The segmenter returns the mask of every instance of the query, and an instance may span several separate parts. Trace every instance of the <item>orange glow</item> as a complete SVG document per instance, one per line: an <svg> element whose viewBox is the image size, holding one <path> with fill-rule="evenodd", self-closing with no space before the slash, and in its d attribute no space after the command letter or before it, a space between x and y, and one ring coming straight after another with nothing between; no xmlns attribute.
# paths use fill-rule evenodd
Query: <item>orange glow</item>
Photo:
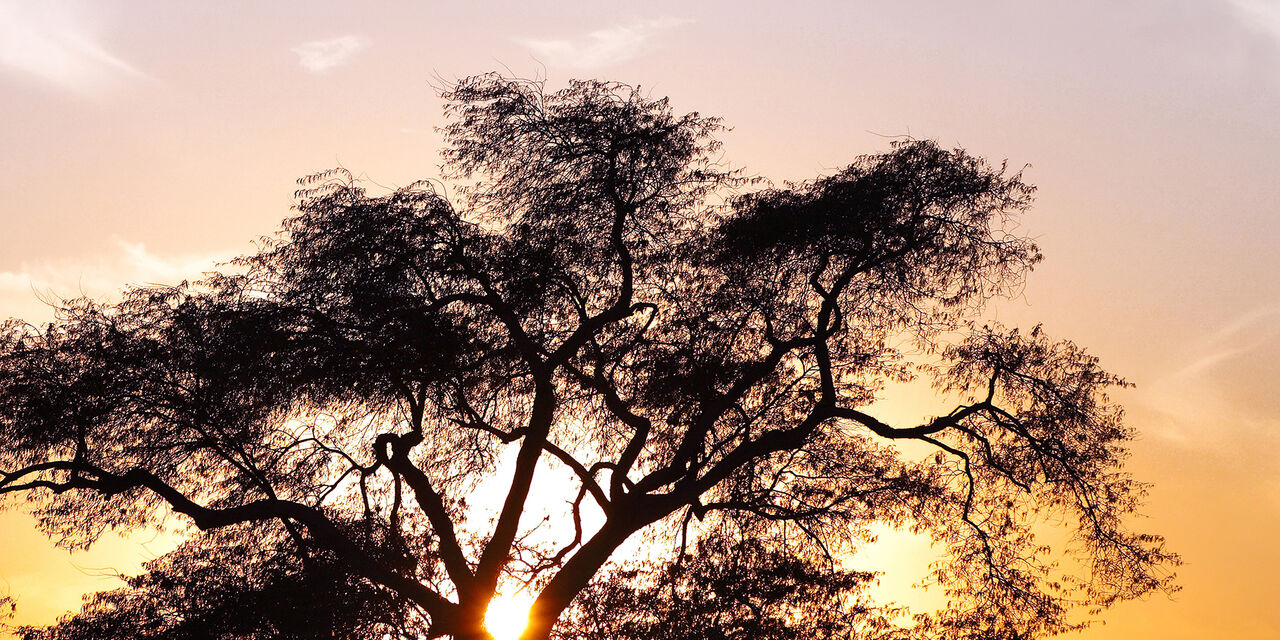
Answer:
<svg viewBox="0 0 1280 640"><path fill-rule="evenodd" d="M38 295L111 297L125 283L173 283L253 248L246 240L270 233L287 213L296 177L339 164L388 187L436 177L439 111L431 83L500 68L561 86L573 77L600 77L641 85L686 111L722 116L733 129L723 154L750 174L803 180L888 146L885 136L935 138L1018 168L1041 189L1024 225L1046 253L1022 296L991 311L1008 326L1044 321L1049 333L1073 338L1138 387L1115 394L1140 432L1128 469L1152 486L1141 529L1161 533L1185 559L1176 596L1122 604L1074 640L1280 639L1280 558L1274 534L1280 527L1280 174L1280 4L1263 0L1028 3L824 2L797 6L748 0L615 6L610 3L391 3L376 10L342 3L201 5L66 0L45 3L0 1L0 317L46 322L52 313ZM119 587L109 570L133 573L167 546L144 547L112 537L83 555L54 549L24 514L0 515L0 595L17 598L16 624L47 624L80 604L80 593ZM908 592L933 553L924 542L886 532L884 546L866 551L866 568L910 568L882 580L887 599L929 606L939 593ZM505 598L490 605L487 621L498 640L527 618L528 604ZM886 419L930 415L913 397L886 408Z"/></svg>
<svg viewBox="0 0 1280 640"><path fill-rule="evenodd" d="M486 628L495 640L517 640L528 624L529 611L533 603L532 599L524 595L508 596L499 594L490 601L485 616L485 624Z"/></svg>

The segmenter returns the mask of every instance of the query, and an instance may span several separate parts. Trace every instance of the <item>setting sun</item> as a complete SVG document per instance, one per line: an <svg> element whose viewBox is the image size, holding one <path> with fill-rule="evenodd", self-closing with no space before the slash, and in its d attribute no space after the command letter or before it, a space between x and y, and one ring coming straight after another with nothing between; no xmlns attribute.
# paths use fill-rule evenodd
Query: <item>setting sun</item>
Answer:
<svg viewBox="0 0 1280 640"><path fill-rule="evenodd" d="M1280 152L1280 0L773 2L408 2L208 3L123 0L0 0L0 505L0 640L304 637L434 640L1015 637L1030 640L1280 640Z"/></svg>
<svg viewBox="0 0 1280 640"><path fill-rule="evenodd" d="M517 640L527 625L529 612L533 602L526 597L497 595L491 600L488 606L485 617L485 626L495 640Z"/></svg>

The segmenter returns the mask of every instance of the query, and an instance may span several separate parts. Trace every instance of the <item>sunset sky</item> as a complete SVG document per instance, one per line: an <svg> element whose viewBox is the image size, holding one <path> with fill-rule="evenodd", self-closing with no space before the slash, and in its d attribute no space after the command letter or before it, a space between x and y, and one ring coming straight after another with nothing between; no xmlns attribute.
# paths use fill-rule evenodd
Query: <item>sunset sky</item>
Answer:
<svg viewBox="0 0 1280 640"><path fill-rule="evenodd" d="M288 214L296 177L340 165L376 185L396 187L437 174L442 116L434 87L491 69L526 77L545 76L553 89L578 76L638 83L654 96L670 96L675 109L721 116L733 130L725 136L725 160L779 183L831 173L861 154L885 151L895 136L928 137L1019 168L1040 191L1022 230L1039 241L1045 255L1021 297L991 309L992 317L1076 340L1137 386L1117 395L1143 435L1134 445L1129 469L1154 485L1142 528L1164 534L1184 559L1180 594L1121 605L1079 639L1280 638L1280 406L1280 0L1083 0L1076 2L649 2L645 3L447 2L362 3L359 7L329 2L0 2L0 316L48 320L42 295L109 297L126 283L177 282L243 252ZM113 587L112 570L131 572L160 549L114 539L83 555L54 550L23 515L0 514L0 590L19 598L18 622L46 622L78 604L81 592Z"/></svg>

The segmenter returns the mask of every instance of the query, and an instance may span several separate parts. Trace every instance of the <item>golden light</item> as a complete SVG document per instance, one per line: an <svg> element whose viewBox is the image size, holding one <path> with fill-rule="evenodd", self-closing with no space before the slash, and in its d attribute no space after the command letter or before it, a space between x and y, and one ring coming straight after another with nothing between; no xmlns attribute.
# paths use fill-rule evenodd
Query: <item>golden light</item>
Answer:
<svg viewBox="0 0 1280 640"><path fill-rule="evenodd" d="M528 623L529 611L532 605L532 599L526 597L497 595L490 602L486 611L485 620L486 628L495 640L517 640L524 630Z"/></svg>

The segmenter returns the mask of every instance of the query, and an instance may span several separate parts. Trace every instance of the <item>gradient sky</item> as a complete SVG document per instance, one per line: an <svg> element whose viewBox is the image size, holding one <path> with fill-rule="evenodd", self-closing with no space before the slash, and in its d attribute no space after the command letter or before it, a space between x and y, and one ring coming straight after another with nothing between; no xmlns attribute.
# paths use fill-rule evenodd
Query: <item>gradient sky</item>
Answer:
<svg viewBox="0 0 1280 640"><path fill-rule="evenodd" d="M0 316L47 319L40 294L109 296L125 283L174 282L246 250L287 214L296 177L339 164L381 186L401 185L437 174L440 104L431 85L488 70L548 77L554 87L573 77L614 78L671 98L676 108L723 116L734 129L726 138L725 159L776 181L810 178L887 147L891 136L929 138L1020 167L1041 190L1024 227L1046 253L1022 297L992 310L1006 324L1045 323L1045 330L1089 346L1109 368L1139 385L1119 396L1143 435L1133 448L1131 470L1154 484L1143 528L1163 533L1185 558L1179 595L1119 606L1080 639L1280 638L1280 546L1280 393L1280 69L1280 0L1090 0L1059 2L561 3L366 2L357 8L326 2L0 2ZM0 515L0 586L19 598L19 621L44 622L77 604L80 592L114 586L102 569L130 571L157 549L115 539L75 557L51 548L23 516Z"/></svg>

